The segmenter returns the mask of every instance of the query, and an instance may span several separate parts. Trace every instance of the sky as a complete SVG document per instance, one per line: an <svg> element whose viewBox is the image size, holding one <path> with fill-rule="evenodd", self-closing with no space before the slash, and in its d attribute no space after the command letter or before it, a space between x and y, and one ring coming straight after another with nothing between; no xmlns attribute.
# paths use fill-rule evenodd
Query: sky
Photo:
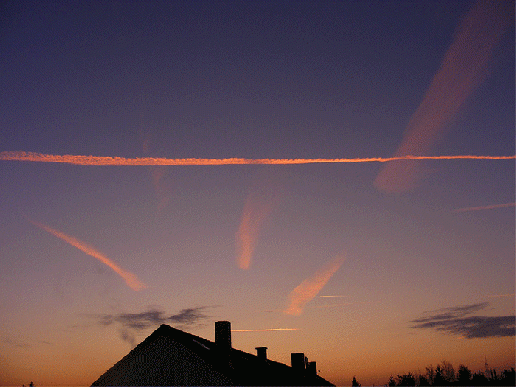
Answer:
<svg viewBox="0 0 516 387"><path fill-rule="evenodd" d="M354 375L362 385L383 384L396 373L419 372L444 360L483 371L485 362L501 370L515 365L515 113L515 58L514 1L170 1L3 1L0 9L0 311L0 385L89 385L163 323L214 341L214 321L231 321L233 347L253 354L256 346L268 346L268 358L290 364L290 352L302 352L318 365L319 375L338 385L350 385Z"/></svg>

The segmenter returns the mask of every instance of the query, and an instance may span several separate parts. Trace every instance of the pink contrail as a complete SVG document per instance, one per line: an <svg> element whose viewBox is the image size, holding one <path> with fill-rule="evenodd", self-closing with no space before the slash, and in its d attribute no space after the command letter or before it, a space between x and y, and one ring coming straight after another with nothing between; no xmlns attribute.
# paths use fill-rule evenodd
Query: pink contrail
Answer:
<svg viewBox="0 0 516 387"><path fill-rule="evenodd" d="M429 156L407 155L384 158L383 157L327 159L323 158L311 159L300 158L294 159L267 159L230 158L216 159L190 158L182 159L158 158L145 157L141 158L132 158L97 156L71 155L56 155L19 151L4 151L0 153L0 160L9 161L16 161L60 163L89 166L150 166L154 165L171 166L206 166L229 165L289 165L319 163L361 163L374 162L385 163L394 161L427 160L507 160L516 159L516 155L500 156L462 155L440 156Z"/></svg>
<svg viewBox="0 0 516 387"><path fill-rule="evenodd" d="M289 306L284 311L285 314L295 315L299 315L301 314L306 303L313 299L326 284L333 275L340 267L344 260L342 257L338 257L314 274L314 276L305 280L292 291L289 296L290 302Z"/></svg>
<svg viewBox="0 0 516 387"><path fill-rule="evenodd" d="M147 286L139 280L135 274L125 271L112 261L94 248L79 240L74 237L70 236L41 223L28 219L32 224L43 229L89 255L97 259L109 267L124 279L127 285L136 291L146 288Z"/></svg>
<svg viewBox="0 0 516 387"><path fill-rule="evenodd" d="M515 207L516 203L505 203L503 204L497 204L484 206L472 207L466 207L453 210L453 212L462 212L477 211L495 209L500 208Z"/></svg>
<svg viewBox="0 0 516 387"><path fill-rule="evenodd" d="M295 328L269 328L267 329L239 329L235 330L233 329L230 331L235 332L257 332L276 331L297 331L301 329Z"/></svg>
<svg viewBox="0 0 516 387"><path fill-rule="evenodd" d="M269 187L265 183L248 195L245 203L239 228L236 234L236 257L238 266L242 269L249 269L261 229L265 221L269 216L272 210L280 199L279 192L273 187Z"/></svg>
<svg viewBox="0 0 516 387"><path fill-rule="evenodd" d="M513 2L507 1L477 1L456 30L454 40L446 53L439 70L435 75L423 100L409 122L402 141L393 157L402 157L406 155L423 156L429 154L433 146L444 133L447 127L455 118L467 99L482 82L486 75L488 66L495 46L514 16ZM424 160L424 158L415 158L411 161L404 163L392 163L385 166L375 180L375 186L381 190L388 192L402 192L413 188L419 174L418 168L419 164L416 160Z"/></svg>
<svg viewBox="0 0 516 387"><path fill-rule="evenodd" d="M244 208L240 225L236 235L237 262L239 267L242 269L248 269L250 266L252 258L262 224L269 214L272 206L258 202L250 195L246 201Z"/></svg>

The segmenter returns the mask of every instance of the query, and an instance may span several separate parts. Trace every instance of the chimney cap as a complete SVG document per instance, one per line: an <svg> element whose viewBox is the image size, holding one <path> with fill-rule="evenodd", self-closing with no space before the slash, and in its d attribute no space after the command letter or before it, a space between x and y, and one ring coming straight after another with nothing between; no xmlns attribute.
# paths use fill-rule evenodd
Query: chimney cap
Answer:
<svg viewBox="0 0 516 387"><path fill-rule="evenodd" d="M255 347L255 348L257 351L257 356L258 358L263 360L267 360L267 347L266 347L260 346L262 347Z"/></svg>

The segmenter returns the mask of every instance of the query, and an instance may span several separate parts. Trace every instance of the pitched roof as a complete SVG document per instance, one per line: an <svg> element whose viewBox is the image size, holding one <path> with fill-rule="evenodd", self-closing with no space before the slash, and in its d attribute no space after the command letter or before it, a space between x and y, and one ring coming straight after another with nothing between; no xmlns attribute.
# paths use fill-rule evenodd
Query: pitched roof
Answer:
<svg viewBox="0 0 516 387"><path fill-rule="evenodd" d="M306 372L300 372L287 365L267 359L262 359L255 355L231 348L230 352L221 350L215 343L205 339L165 325L162 325L95 381L91 386L126 385L141 386L178 385L312 385L331 386L331 383L316 375L310 375Z"/></svg>

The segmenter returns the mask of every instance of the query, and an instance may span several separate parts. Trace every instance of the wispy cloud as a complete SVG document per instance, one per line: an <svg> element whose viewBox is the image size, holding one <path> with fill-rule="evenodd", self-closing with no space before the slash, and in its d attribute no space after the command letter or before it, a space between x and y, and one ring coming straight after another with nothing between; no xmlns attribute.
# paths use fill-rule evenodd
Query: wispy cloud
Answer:
<svg viewBox="0 0 516 387"><path fill-rule="evenodd" d="M516 159L516 155L502 156L464 155L436 156L415 155L402 155L385 158L381 157L359 158L350 158L328 159L321 158L309 159L300 158L296 159L258 159L236 158L210 159L195 158L177 159L144 157L140 158L107 157L95 156L73 155L56 155L19 151L4 151L0 153L0 160L9 161L43 162L52 163L63 163L75 165L94 166L207 166L230 165L288 165L318 163L365 163L374 162L385 163L397 161L403 161L408 162L418 160L507 160Z"/></svg>
<svg viewBox="0 0 516 387"><path fill-rule="evenodd" d="M33 348L36 344L54 345L48 341L42 340L31 341L32 344L29 344L27 341L19 339L12 337L5 337L3 338L2 338L1 342L10 346L25 349Z"/></svg>
<svg viewBox="0 0 516 387"><path fill-rule="evenodd" d="M516 203L506 203L502 204L496 204L484 206L470 207L459 208L452 211L455 212L463 212L478 211L494 209L511 207L515 207Z"/></svg>
<svg viewBox="0 0 516 387"><path fill-rule="evenodd" d="M169 323L180 325L193 325L204 319L209 318L202 312L207 307L197 307L193 308L186 308L180 311L178 314L167 316L164 311L154 308L149 309L148 311L137 313L122 313L113 315L109 314L99 315L99 323L102 325L109 325L115 322L121 323L124 327L139 330L145 329L149 327Z"/></svg>
<svg viewBox="0 0 516 387"><path fill-rule="evenodd" d="M135 313L103 314L95 315L98 324L102 326L108 326L116 323L120 325L120 335L121 339L127 342L134 347L136 339L135 332L163 324L171 324L177 326L188 326L195 325L209 318L203 311L208 307L183 308L178 314L168 315L163 311L156 308L151 308L145 312Z"/></svg>
<svg viewBox="0 0 516 387"><path fill-rule="evenodd" d="M28 349L26 348L30 348L33 346L25 341L7 337L2 339L2 343L6 344L13 347L21 348Z"/></svg>
<svg viewBox="0 0 516 387"><path fill-rule="evenodd" d="M507 28L514 14L513 10L514 4L510 2L498 1L477 1L458 27L456 31L454 40L446 53L439 70L435 75L423 100L409 122L402 141L394 155L396 157L411 155L423 156L429 154L438 138L442 137L448 124L453 121L457 114L464 105L467 99L482 82L486 75L488 66L494 47ZM381 190L388 192L402 192L413 188L419 176L418 162L414 160L403 163L399 162L391 163L385 166L375 180L375 186Z"/></svg>
<svg viewBox="0 0 516 387"><path fill-rule="evenodd" d="M73 246L98 260L109 267L124 279L124 280L129 287L136 291L146 288L146 285L138 279L136 275L121 268L110 259L91 246L74 237L68 235L52 228L42 223L28 219L30 223L42 229L63 240Z"/></svg>
<svg viewBox="0 0 516 387"><path fill-rule="evenodd" d="M290 293L289 298L290 302L288 307L284 311L285 314L295 315L299 315L301 314L306 303L313 299L326 284L333 275L340 267L344 261L343 257L338 257L318 271L311 277L305 280Z"/></svg>
<svg viewBox="0 0 516 387"><path fill-rule="evenodd" d="M515 336L515 316L468 316L483 309L490 305L487 301L482 303L441 309L425 316L411 321L414 325L413 328L424 329L433 329L453 334L468 339L477 338L498 337Z"/></svg>

